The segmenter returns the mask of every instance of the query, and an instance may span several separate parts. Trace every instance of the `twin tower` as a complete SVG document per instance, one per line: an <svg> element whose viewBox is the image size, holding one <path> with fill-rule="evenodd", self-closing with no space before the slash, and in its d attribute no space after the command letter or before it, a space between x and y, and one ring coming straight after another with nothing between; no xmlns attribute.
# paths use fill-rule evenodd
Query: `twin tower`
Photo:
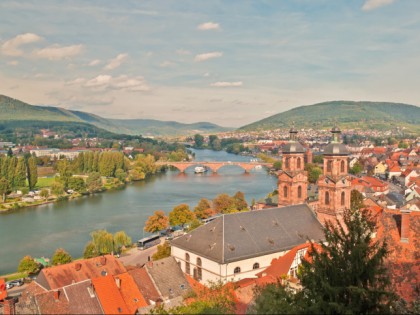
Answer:
<svg viewBox="0 0 420 315"><path fill-rule="evenodd" d="M335 219L340 219L344 210L350 208L351 183L348 174L348 157L349 153L347 149L340 141L340 137L341 131L336 126L331 130L332 136L332 141L328 144L323 153L324 157L323 173L319 178L317 183L318 187L318 201L312 202L308 202L308 174L305 170L305 149L297 140L297 130L293 127L290 131L290 142L283 147L282 169L279 173L278 178L278 206L280 207L297 204L308 203L316 212L319 220L323 223L328 219L335 223Z"/></svg>

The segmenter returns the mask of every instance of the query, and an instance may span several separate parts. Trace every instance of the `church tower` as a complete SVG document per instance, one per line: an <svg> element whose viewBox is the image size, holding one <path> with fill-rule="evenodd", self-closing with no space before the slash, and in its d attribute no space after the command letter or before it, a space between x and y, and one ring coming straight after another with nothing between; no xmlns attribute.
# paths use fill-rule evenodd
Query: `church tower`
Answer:
<svg viewBox="0 0 420 315"><path fill-rule="evenodd" d="M307 186L308 180L307 173L304 169L304 148L297 140L297 130L293 127L289 130L290 136L290 142L283 147L282 169L278 176L278 206L281 207L289 205L300 204L304 203L307 198Z"/></svg>
<svg viewBox="0 0 420 315"><path fill-rule="evenodd" d="M319 203L317 213L319 219L323 224L327 219L335 223L335 219L340 219L344 210L350 208L351 183L348 174L348 158L349 152L346 147L340 141L340 136L341 132L338 127L334 127L331 131L332 135L332 142L324 149L324 165L323 174L318 180Z"/></svg>

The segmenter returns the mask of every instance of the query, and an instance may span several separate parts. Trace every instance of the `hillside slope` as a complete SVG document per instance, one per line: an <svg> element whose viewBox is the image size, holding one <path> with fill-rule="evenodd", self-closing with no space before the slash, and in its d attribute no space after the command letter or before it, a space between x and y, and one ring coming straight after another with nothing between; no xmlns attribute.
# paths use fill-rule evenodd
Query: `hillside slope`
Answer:
<svg viewBox="0 0 420 315"><path fill-rule="evenodd" d="M164 121L144 119L132 119L128 120L116 119L107 119L93 114L80 111L74 111L52 106L40 106L30 105L21 101L0 94L0 121L9 122L15 121L50 122L73 122L93 125L99 128L115 133L134 135L171 136L188 135L192 135L196 133L215 133L223 131L232 130L232 128L226 128L207 122L202 122L191 124L185 124L172 121Z"/></svg>
<svg viewBox="0 0 420 315"><path fill-rule="evenodd" d="M420 107L405 104L381 102L332 101L305 106L300 106L285 112L274 115L264 119L242 127L238 129L244 131L273 129L282 128L288 128L294 121L297 128L312 128L316 129L330 128L335 121L342 128L377 129L381 130L400 127L405 127L410 131L418 133L420 130Z"/></svg>

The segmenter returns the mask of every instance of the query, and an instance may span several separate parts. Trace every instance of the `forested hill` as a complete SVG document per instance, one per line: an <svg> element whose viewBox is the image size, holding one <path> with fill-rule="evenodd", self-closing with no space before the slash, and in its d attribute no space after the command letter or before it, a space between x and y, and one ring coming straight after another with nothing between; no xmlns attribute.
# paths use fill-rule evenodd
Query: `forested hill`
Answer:
<svg viewBox="0 0 420 315"><path fill-rule="evenodd" d="M30 122L50 122L52 127L53 122L60 122L61 126L67 122L88 124L115 133L134 135L170 136L179 135L192 135L196 133L215 133L232 129L222 127L206 122L201 122L193 124L186 124L170 121L163 121L142 119L122 120L107 119L90 113L69 110L62 108L50 106L40 106L30 105L21 101L0 94L0 122L7 122L9 126L14 120L16 123L21 121Z"/></svg>
<svg viewBox="0 0 420 315"><path fill-rule="evenodd" d="M420 107L406 104L382 102L369 102L363 101L359 102L349 101L332 101L310 105L297 107L288 111L274 115L264 119L242 127L238 129L244 131L275 129L280 128L289 128L294 121L297 128L312 128L317 129L330 128L336 122L343 129L351 128L370 129L377 129L381 130L400 127L405 127L412 132L420 133Z"/></svg>

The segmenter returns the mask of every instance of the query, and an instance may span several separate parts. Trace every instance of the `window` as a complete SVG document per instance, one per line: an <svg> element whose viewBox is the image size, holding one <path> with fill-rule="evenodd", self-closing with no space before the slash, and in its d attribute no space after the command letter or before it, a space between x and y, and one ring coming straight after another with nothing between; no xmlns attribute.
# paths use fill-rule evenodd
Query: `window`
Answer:
<svg viewBox="0 0 420 315"><path fill-rule="evenodd" d="M301 158L297 158L297 169L300 169L301 167Z"/></svg>
<svg viewBox="0 0 420 315"><path fill-rule="evenodd" d="M259 269L260 266L259 263L254 263L253 266L254 271L255 269Z"/></svg>
<svg viewBox="0 0 420 315"><path fill-rule="evenodd" d="M345 171L345 163L343 159L341 162L341 172L344 173Z"/></svg>
<svg viewBox="0 0 420 315"><path fill-rule="evenodd" d="M327 164L327 172L331 172L332 170L332 161L328 161Z"/></svg>
<svg viewBox="0 0 420 315"><path fill-rule="evenodd" d="M190 257L188 253L186 253L185 256L186 265L185 272L186 274L190 274Z"/></svg>
<svg viewBox="0 0 420 315"><path fill-rule="evenodd" d="M290 158L288 156L285 161L285 168L288 169L289 169L289 162Z"/></svg>
<svg viewBox="0 0 420 315"><path fill-rule="evenodd" d="M341 195L341 206L344 206L345 204L345 192L342 192Z"/></svg>
<svg viewBox="0 0 420 315"><path fill-rule="evenodd" d="M330 200L329 196L329 192L326 192L325 195L325 204L328 205L329 205L330 201L329 198Z"/></svg>
<svg viewBox="0 0 420 315"><path fill-rule="evenodd" d="M240 267L236 267L234 270L235 275L236 274L241 272L241 268Z"/></svg>
<svg viewBox="0 0 420 315"><path fill-rule="evenodd" d="M300 186L298 186L298 198L302 198L302 187Z"/></svg>
<svg viewBox="0 0 420 315"><path fill-rule="evenodd" d="M288 190L286 186L284 186L283 191L284 198L287 198L288 194Z"/></svg>
<svg viewBox="0 0 420 315"><path fill-rule="evenodd" d="M197 258L196 265L197 263L197 280L202 280L202 263L201 258Z"/></svg>

